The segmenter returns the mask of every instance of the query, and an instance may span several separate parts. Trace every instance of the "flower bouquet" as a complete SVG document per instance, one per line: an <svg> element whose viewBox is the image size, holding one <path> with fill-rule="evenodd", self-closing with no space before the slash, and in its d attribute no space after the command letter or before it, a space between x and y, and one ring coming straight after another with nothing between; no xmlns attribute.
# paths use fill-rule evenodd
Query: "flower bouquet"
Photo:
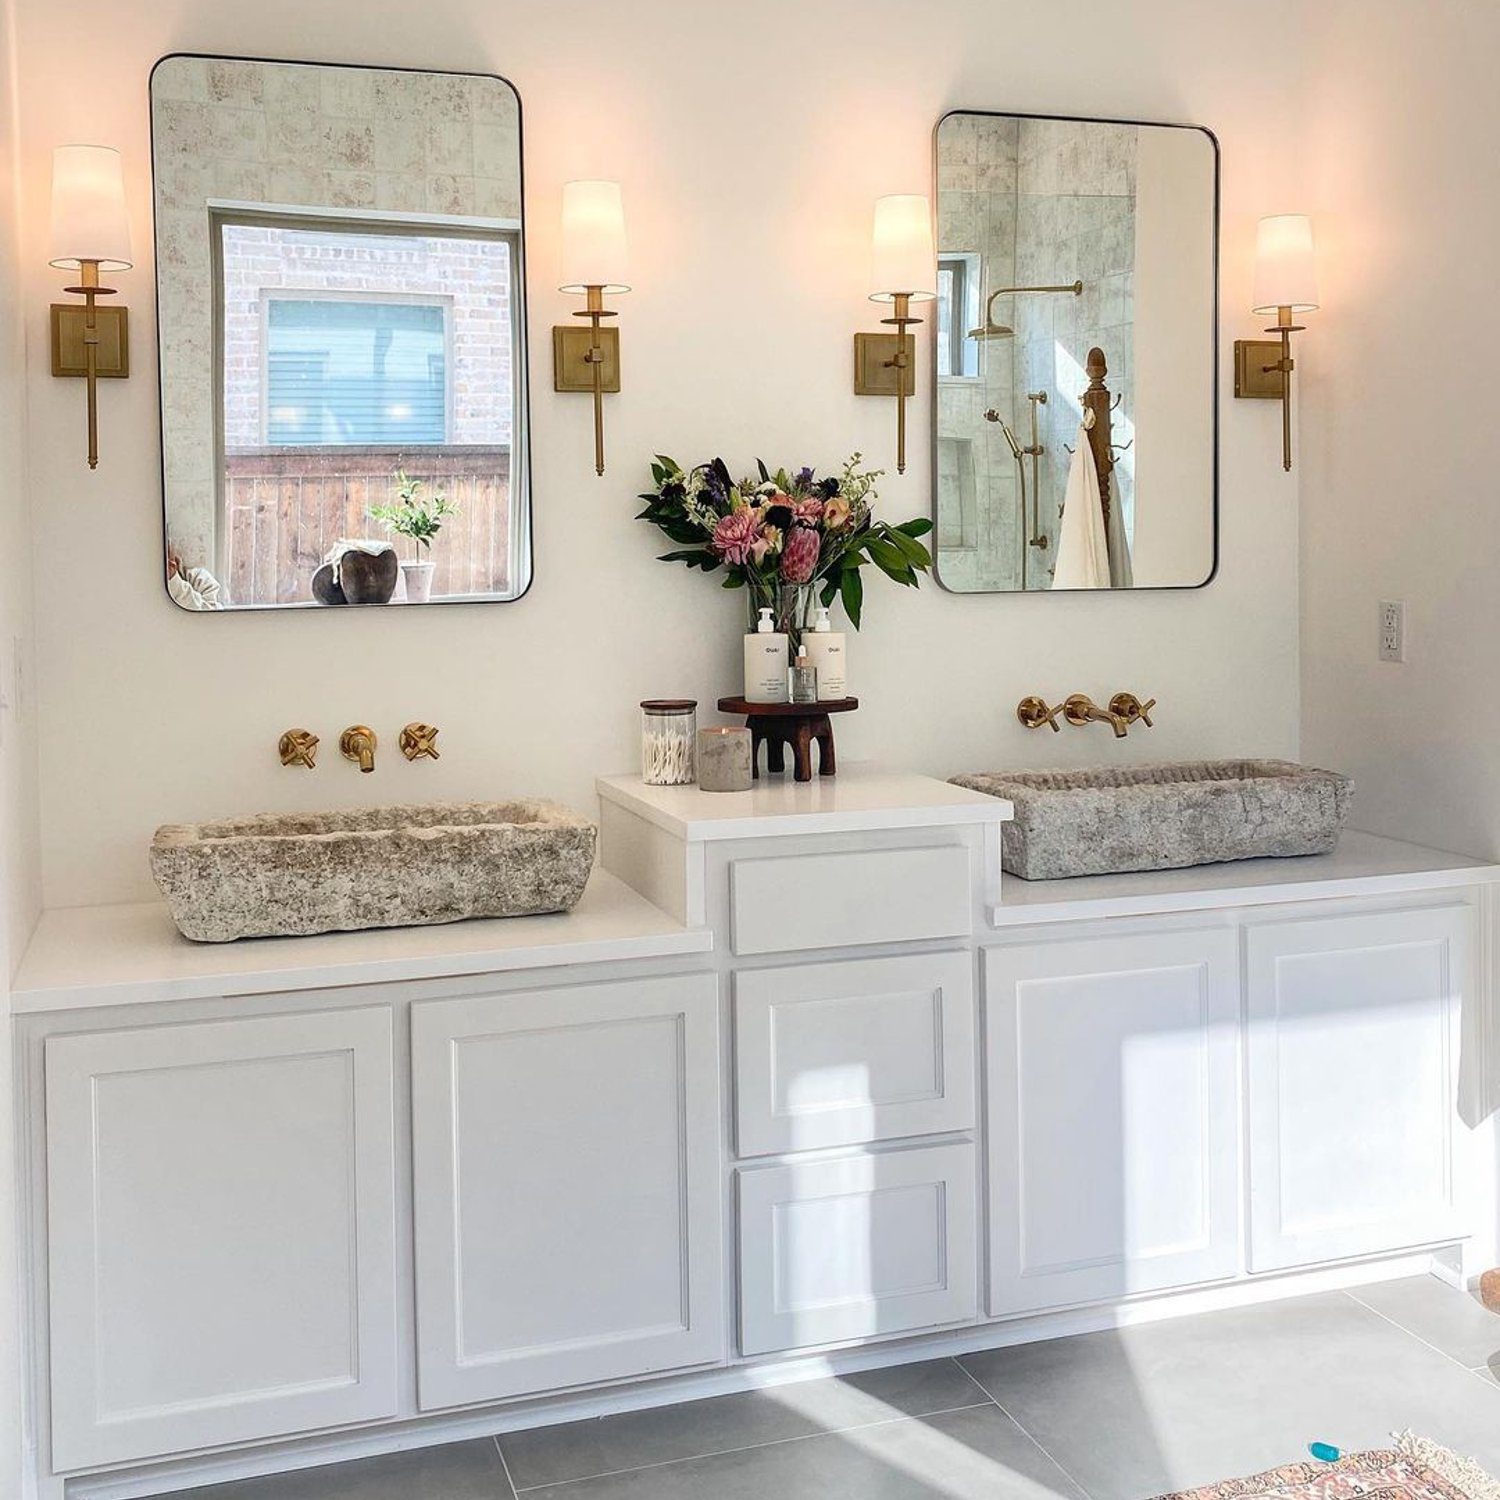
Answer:
<svg viewBox="0 0 1500 1500"><path fill-rule="evenodd" d="M920 538L932 529L926 517L894 525L871 517L875 486L884 471L861 469L861 454L853 454L839 475L819 479L811 468L771 471L758 460L759 478L735 481L721 458L685 471L671 458L659 455L651 466L654 490L641 496L646 508L636 518L650 522L681 546L659 558L710 573L725 568L724 588L746 588L752 627L761 608L772 608L778 629L792 636L792 647L810 623L815 598L827 607L840 598L852 627L859 629L863 602L862 570L869 562L896 582L915 588L933 560Z"/></svg>

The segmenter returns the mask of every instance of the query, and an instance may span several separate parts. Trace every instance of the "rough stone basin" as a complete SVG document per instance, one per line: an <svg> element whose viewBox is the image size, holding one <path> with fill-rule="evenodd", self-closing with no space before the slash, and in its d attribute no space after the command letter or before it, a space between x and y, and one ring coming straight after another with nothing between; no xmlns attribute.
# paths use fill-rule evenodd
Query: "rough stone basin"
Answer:
<svg viewBox="0 0 1500 1500"><path fill-rule="evenodd" d="M1161 764L1130 768L976 773L952 778L955 784L1014 802L1015 816L1002 830L1002 868L1026 880L1182 867L1242 859L1323 854L1334 849L1350 808L1354 786L1349 776L1283 761L1245 759Z"/></svg>
<svg viewBox="0 0 1500 1500"><path fill-rule="evenodd" d="M158 828L151 847L152 873L181 932L195 941L217 942L252 936L306 935L332 931L444 923L471 918L520 916L569 910L581 897L594 861L598 830L591 821L556 803L524 799L498 803L428 804L311 814L267 815Z"/></svg>

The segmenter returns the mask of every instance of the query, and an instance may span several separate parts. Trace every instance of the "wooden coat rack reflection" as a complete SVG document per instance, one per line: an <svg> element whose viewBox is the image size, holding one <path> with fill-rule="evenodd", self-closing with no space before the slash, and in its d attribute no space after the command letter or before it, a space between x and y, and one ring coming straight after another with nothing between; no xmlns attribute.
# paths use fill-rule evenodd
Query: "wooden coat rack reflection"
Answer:
<svg viewBox="0 0 1500 1500"><path fill-rule="evenodd" d="M1090 382L1081 398L1084 414L1084 423L1096 468L1104 518L1107 526L1110 518L1112 499L1111 477L1114 465L1111 415L1114 402L1105 381L1108 372L1106 357L1102 349L1096 346L1089 349L1085 368Z"/></svg>

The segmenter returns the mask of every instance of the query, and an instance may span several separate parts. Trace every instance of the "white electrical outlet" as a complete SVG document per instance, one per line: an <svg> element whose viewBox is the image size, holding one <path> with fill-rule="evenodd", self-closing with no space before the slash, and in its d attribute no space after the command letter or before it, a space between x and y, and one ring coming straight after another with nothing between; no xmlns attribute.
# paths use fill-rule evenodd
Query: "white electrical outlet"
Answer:
<svg viewBox="0 0 1500 1500"><path fill-rule="evenodd" d="M1379 605L1378 660L1400 663L1405 661L1404 603L1397 601L1383 601Z"/></svg>

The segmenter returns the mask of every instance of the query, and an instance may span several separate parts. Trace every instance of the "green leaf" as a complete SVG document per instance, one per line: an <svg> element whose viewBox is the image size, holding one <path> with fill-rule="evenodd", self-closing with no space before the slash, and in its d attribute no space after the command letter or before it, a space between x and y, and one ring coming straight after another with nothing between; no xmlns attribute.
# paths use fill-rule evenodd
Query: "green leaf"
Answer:
<svg viewBox="0 0 1500 1500"><path fill-rule="evenodd" d="M929 518L922 517L895 525L891 529L913 538L922 536L930 532L933 528L933 521Z"/></svg>
<svg viewBox="0 0 1500 1500"><path fill-rule="evenodd" d="M909 566L906 559L896 546L871 532L862 542L863 547L873 561L889 576L898 579L908 570Z"/></svg>
<svg viewBox="0 0 1500 1500"><path fill-rule="evenodd" d="M863 583L858 568L845 567L841 579L841 595L844 611L856 632L860 627L860 622L863 597Z"/></svg>
<svg viewBox="0 0 1500 1500"><path fill-rule="evenodd" d="M910 535L897 528L889 528L886 533L887 538L903 555L912 566L926 570L931 564L931 556L926 547Z"/></svg>

